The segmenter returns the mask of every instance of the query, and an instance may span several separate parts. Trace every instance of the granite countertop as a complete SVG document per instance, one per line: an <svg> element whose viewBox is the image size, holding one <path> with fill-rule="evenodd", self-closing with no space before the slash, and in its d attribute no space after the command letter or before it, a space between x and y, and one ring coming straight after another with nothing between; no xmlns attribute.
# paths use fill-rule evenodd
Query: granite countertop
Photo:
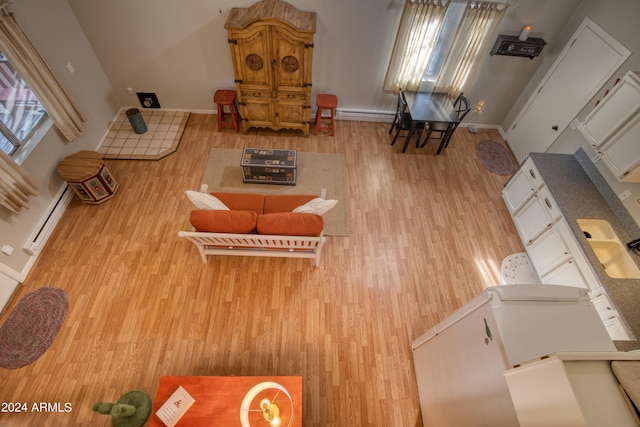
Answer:
<svg viewBox="0 0 640 427"><path fill-rule="evenodd" d="M543 153L531 153L530 156L543 178L549 190L563 214L579 245L592 266L594 272L609 295L616 309L637 339L636 341L614 341L620 351L627 351L640 348L640 279L616 279L608 276L579 227L576 220L582 218L604 219L610 224L623 244L640 237L640 229L634 220L584 151L580 149L574 155ZM640 268L640 255L632 253L632 258Z"/></svg>

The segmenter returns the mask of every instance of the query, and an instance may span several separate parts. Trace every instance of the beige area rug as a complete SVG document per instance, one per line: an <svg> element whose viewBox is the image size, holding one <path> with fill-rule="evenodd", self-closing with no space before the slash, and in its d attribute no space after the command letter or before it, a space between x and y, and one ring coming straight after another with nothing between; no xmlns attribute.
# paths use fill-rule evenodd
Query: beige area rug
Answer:
<svg viewBox="0 0 640 427"><path fill-rule="evenodd" d="M326 199L335 199L339 201L333 209L324 215L325 225L325 236L349 236L346 193L346 173L345 158L343 154L325 154L321 153L297 152L297 182L296 186L286 185L260 184L244 184L242 178L242 171L240 164L243 150L237 149L211 149L205 171L202 180L202 184L206 184L208 192L219 191L240 193L279 194L297 194L322 195L322 190L326 189Z"/></svg>

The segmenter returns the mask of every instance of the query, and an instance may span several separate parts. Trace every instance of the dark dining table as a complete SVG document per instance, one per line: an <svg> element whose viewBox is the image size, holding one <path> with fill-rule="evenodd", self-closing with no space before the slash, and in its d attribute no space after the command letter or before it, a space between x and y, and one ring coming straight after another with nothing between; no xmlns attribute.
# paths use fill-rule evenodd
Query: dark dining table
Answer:
<svg viewBox="0 0 640 427"><path fill-rule="evenodd" d="M407 112L411 117L412 122L410 135L413 135L414 131L420 122L426 125L430 123L441 123L446 125L446 131L437 152L439 154L450 138L456 126L460 121L452 100L448 94L436 92L404 92L405 98L407 102Z"/></svg>

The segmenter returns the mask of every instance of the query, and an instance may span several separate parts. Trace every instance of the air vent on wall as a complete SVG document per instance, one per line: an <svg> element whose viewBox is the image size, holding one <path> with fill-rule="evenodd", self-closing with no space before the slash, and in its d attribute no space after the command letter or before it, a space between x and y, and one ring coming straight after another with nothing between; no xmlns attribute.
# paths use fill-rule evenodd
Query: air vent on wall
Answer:
<svg viewBox="0 0 640 427"><path fill-rule="evenodd" d="M136 92L136 94L142 107L145 108L154 108L158 109L161 108L157 97L156 93L146 92Z"/></svg>

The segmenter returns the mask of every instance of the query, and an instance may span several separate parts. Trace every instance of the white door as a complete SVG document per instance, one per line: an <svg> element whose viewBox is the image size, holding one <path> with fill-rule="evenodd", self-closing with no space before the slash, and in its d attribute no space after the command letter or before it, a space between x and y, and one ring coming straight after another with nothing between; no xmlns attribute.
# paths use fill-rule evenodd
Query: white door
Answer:
<svg viewBox="0 0 640 427"><path fill-rule="evenodd" d="M556 139L596 93L630 55L630 51L620 44L590 19L586 18L580 27L566 46L523 108L506 134L507 143L520 163L531 152L544 152Z"/></svg>

